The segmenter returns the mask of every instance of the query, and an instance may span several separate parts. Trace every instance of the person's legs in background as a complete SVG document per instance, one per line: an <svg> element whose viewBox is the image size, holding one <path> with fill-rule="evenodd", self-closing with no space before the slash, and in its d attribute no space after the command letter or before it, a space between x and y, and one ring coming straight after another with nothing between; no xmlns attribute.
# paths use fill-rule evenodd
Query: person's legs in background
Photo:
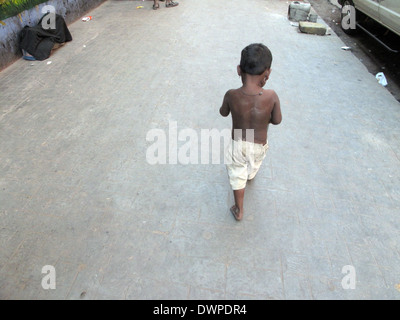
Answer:
<svg viewBox="0 0 400 320"><path fill-rule="evenodd" d="M175 2L171 0L166 0L166 7L174 7L179 5L179 3L177 2Z"/></svg>

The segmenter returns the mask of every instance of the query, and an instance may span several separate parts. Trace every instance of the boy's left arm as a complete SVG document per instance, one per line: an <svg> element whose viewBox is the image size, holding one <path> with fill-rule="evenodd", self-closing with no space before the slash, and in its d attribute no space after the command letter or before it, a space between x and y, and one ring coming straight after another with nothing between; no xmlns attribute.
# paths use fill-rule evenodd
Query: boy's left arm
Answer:
<svg viewBox="0 0 400 320"><path fill-rule="evenodd" d="M225 117L229 115L230 111L229 102L229 91L225 94L222 105L219 111L221 115Z"/></svg>
<svg viewBox="0 0 400 320"><path fill-rule="evenodd" d="M282 119L282 115L280 105L280 101L275 91L273 91L274 105L273 110L272 108L270 123L277 125L281 123Z"/></svg>

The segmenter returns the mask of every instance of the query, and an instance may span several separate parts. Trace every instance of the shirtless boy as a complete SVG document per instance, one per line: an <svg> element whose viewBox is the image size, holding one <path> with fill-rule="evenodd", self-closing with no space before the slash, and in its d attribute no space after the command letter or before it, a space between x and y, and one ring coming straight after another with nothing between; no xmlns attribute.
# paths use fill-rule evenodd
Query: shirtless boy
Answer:
<svg viewBox="0 0 400 320"><path fill-rule="evenodd" d="M243 203L246 184L248 180L252 180L258 171L265 156L268 148L267 132L270 123L277 125L281 122L282 118L279 99L274 90L264 90L263 88L269 78L271 71L272 55L270 51L265 45L259 43L250 45L242 50L240 64L237 68L238 75L242 78L242 88L227 90L219 113L225 117L232 113L232 141L227 149L226 156L226 164L231 186L233 190L235 203L230 210L236 220L240 221L243 217Z"/></svg>

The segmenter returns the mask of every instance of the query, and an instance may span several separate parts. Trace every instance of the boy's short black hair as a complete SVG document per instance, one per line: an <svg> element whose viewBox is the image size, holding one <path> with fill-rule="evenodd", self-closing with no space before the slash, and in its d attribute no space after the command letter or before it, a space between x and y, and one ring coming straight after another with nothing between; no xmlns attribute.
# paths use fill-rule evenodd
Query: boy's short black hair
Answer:
<svg viewBox="0 0 400 320"><path fill-rule="evenodd" d="M272 61L272 55L270 50L264 45L260 43L255 43L249 45L241 51L241 56L240 67L242 72L252 75L261 75L265 70L270 69Z"/></svg>

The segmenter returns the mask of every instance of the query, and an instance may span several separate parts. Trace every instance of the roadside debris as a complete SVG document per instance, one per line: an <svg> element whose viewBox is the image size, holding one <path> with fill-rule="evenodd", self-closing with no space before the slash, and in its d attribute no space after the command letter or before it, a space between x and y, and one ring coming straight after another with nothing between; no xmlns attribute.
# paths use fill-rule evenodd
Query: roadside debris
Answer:
<svg viewBox="0 0 400 320"><path fill-rule="evenodd" d="M376 79L379 81L377 82L383 86L387 86L387 84L388 84L385 76L383 72L380 72L376 74Z"/></svg>
<svg viewBox="0 0 400 320"><path fill-rule="evenodd" d="M83 18L82 17L82 21L86 22L92 20L92 16L87 16Z"/></svg>
<svg viewBox="0 0 400 320"><path fill-rule="evenodd" d="M300 31L304 33L323 35L327 34L327 28L324 24L318 23L317 24L318 16L314 11L312 11L311 5L312 4L298 1L294 1L289 4L288 13L288 18L291 22L290 21L291 26L298 26Z"/></svg>
<svg viewBox="0 0 400 320"><path fill-rule="evenodd" d="M318 15L314 13L310 13L308 16L308 21L311 22L317 22L318 16Z"/></svg>
<svg viewBox="0 0 400 320"><path fill-rule="evenodd" d="M302 3L298 1L294 1L289 4L288 15L289 20L294 21L307 21L311 8L311 4L309 3Z"/></svg>
<svg viewBox="0 0 400 320"><path fill-rule="evenodd" d="M318 23L311 22L305 21L300 21L299 24L299 28L301 32L311 34L321 35L325 35L327 31L327 29L325 25Z"/></svg>
<svg viewBox="0 0 400 320"><path fill-rule="evenodd" d="M350 49L352 48L348 46L344 46L340 48L343 50L348 51L352 50Z"/></svg>

